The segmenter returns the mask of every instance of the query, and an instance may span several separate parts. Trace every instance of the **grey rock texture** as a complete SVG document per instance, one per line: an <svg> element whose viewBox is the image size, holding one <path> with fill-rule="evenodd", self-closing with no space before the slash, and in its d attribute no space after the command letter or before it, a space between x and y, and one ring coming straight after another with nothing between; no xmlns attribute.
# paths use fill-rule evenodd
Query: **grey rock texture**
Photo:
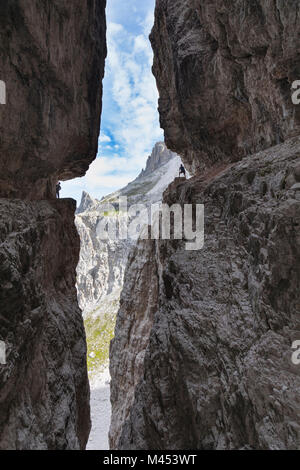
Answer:
<svg viewBox="0 0 300 470"><path fill-rule="evenodd" d="M89 387L87 375L85 333L76 293L76 267L79 257L79 238L74 224L75 202L68 200L55 201L55 184L58 179L70 179L84 174L96 154L101 111L102 81L106 52L105 29L105 0L39 1L12 0L0 4L0 79L6 81L7 103L0 108L0 253L0 340L5 341L7 349L7 365L0 365L0 449L84 449L88 438L90 426Z"/></svg>
<svg viewBox="0 0 300 470"><path fill-rule="evenodd" d="M123 447L119 441L124 424L128 421L130 411L134 405L136 389L143 379L145 354L152 328L154 317L159 300L159 268L154 245L151 241L139 242L130 256L125 276L125 281L121 296L120 308L117 319L115 337L111 343L110 356L110 370L112 378L111 389L112 416L110 430L110 446L114 449ZM143 448L139 442L134 442L131 447L128 441L124 444L124 448ZM156 406L156 402L152 401L150 406Z"/></svg>
<svg viewBox="0 0 300 470"><path fill-rule="evenodd" d="M105 30L106 32L105 11L106 0L40 1L14 0L0 3L0 61L1 79L6 83L7 95L7 105L1 106L0 133L1 137L0 160L0 197L11 197L37 199L55 197L55 185L57 180L64 180L84 175L97 153L102 97L102 82L106 52Z"/></svg>
<svg viewBox="0 0 300 470"><path fill-rule="evenodd" d="M299 134L300 108L291 103L291 84L300 77L300 61L298 51L300 44L299 2L291 0L183 0L156 0L155 24L151 36L155 56L153 69L160 95L159 106L161 124L165 132L165 141L168 147L182 156L184 162L191 172L199 171L217 161L235 161L247 155L279 143L288 138Z"/></svg>
<svg viewBox="0 0 300 470"><path fill-rule="evenodd" d="M299 4L293 1L157 0L154 26L151 36L155 57L153 69L159 89L159 113L168 148L178 153L195 176L187 181L176 179L163 194L165 203L205 204L205 241L203 250L187 252L185 241L140 241L134 258L128 263L111 355L112 422L110 432L110 446L118 449L300 449L300 408L299 403L300 367L292 362L292 341L300 339L300 191L300 168L299 107L292 105L290 84L300 76L297 46L299 42Z"/></svg>
<svg viewBox="0 0 300 470"><path fill-rule="evenodd" d="M83 191L82 194L81 201L79 206L76 210L76 214L78 214L82 213L86 211L92 210L97 206L99 202L98 200L93 198L85 191Z"/></svg>
<svg viewBox="0 0 300 470"><path fill-rule="evenodd" d="M97 229L99 222L103 220L103 216L98 208L99 206L99 200L97 205L81 213L76 215L76 225L81 241L80 257L77 269L77 279L78 301L80 306L85 313L91 311L100 305L107 296L111 296L111 300L115 305L115 300L118 300L123 283L124 273L129 253L132 243L130 240L119 240L111 239L103 240L98 236Z"/></svg>
<svg viewBox="0 0 300 470"><path fill-rule="evenodd" d="M146 175L152 173L153 171L169 161L174 155L174 153L169 150L166 146L164 142L159 142L157 143L156 143L151 154L148 158L146 164L146 168L141 173L141 175Z"/></svg>
<svg viewBox="0 0 300 470"><path fill-rule="evenodd" d="M90 430L89 401L89 390L86 366L86 344L81 312L77 304L75 283L80 241L74 225L75 200L25 202L18 200L0 199L0 337L6 343L7 364L0 366L0 450L57 449L84 449Z"/></svg>
<svg viewBox="0 0 300 470"><path fill-rule="evenodd" d="M135 254L128 264L114 339L111 347L112 403L112 422L110 432L110 446L119 449L300 449L300 407L299 402L300 368L292 363L292 342L300 337L300 193L292 188L300 179L300 138L293 138L285 143L246 158L228 168L220 167L211 169L209 174L186 181L176 180L164 194L165 203L205 203L205 245L201 251L186 251L184 241L140 241Z"/></svg>
<svg viewBox="0 0 300 470"><path fill-rule="evenodd" d="M127 214L117 213L118 217L113 215L113 210L119 208L118 202L120 197L127 197L128 209L134 204L144 204L148 206L161 201L163 192L174 179L177 174L181 160L178 156L167 149L164 143L156 143L151 155L148 159L146 169L132 182L125 187L107 196L99 201L83 191L81 203L76 213L76 224L81 240L80 260L77 269L77 281L79 305L85 313L97 308L109 296L116 314L116 300L118 305L120 293L123 286L124 275L130 251L136 244L136 240L129 238L122 240L118 238L114 239L110 237L106 240L101 239L97 231L98 223L104 219L117 220L128 226ZM107 203L112 204L112 211L108 211L106 216L102 216ZM145 223L148 224L147 215L145 215Z"/></svg>

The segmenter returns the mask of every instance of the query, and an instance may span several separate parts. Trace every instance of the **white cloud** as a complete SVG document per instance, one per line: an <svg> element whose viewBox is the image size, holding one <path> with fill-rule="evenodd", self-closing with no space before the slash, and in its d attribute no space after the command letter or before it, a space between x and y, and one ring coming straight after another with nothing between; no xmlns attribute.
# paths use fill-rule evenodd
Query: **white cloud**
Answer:
<svg viewBox="0 0 300 470"><path fill-rule="evenodd" d="M135 168L126 158L117 156L111 157L104 156L96 159L91 165L90 170L84 178L84 182L88 187L93 188L93 191L100 191L98 189L114 187L117 189L121 188L133 179L135 175ZM119 171L121 167L122 171Z"/></svg>
<svg viewBox="0 0 300 470"><path fill-rule="evenodd" d="M100 143L107 143L111 142L111 138L103 132L101 132L99 140Z"/></svg>
<svg viewBox="0 0 300 470"><path fill-rule="evenodd" d="M153 57L148 35L153 22L153 11L147 13L145 21L142 25L142 33L135 35L114 23L108 23L108 53L107 68L108 80L111 85L112 98L116 107L116 111L110 118L112 125L111 131L115 140L120 145L128 159L134 160L139 171L143 165L155 142L162 139L162 132L159 126L157 107L158 95L154 78L151 71Z"/></svg>
<svg viewBox="0 0 300 470"><path fill-rule="evenodd" d="M126 158L115 155L113 158L110 156L104 156L96 159L91 165L89 170L85 176L68 182L62 182L62 188L61 197L70 197L70 194L79 204L82 191L87 191L94 197L99 199L103 196L125 186L136 177L136 169L133 163Z"/></svg>
<svg viewBox="0 0 300 470"><path fill-rule="evenodd" d="M146 159L156 142L163 139L163 135L159 125L159 121L157 109L158 95L154 78L151 71L153 59L152 51L148 36L153 24L154 0L111 0L107 4L108 26L107 31L108 53L105 70L103 106L101 133L99 140L100 145L99 156L92 164L85 177L63 184L62 196L66 197L68 193L79 199L81 190L88 191L93 196L98 198L122 187L135 178L145 165Z"/></svg>
<svg viewBox="0 0 300 470"><path fill-rule="evenodd" d="M153 8L149 8L144 20L142 21L141 26L143 28L143 32L145 36L148 36L150 34L152 27L154 23L154 6L153 4Z"/></svg>

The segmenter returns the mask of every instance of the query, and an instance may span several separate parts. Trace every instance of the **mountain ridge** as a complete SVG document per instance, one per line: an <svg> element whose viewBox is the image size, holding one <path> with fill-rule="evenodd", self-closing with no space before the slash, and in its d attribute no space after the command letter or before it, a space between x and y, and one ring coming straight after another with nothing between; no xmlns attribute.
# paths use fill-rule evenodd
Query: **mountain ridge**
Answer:
<svg viewBox="0 0 300 470"><path fill-rule="evenodd" d="M99 336L90 325L98 325L98 331L104 328L99 326L104 319L106 326L106 330L112 331L118 309L128 259L137 242L136 240L129 238L125 240L111 239L103 240L98 236L97 228L100 221L110 221L116 216L121 223L128 223L133 221L135 217L127 218L127 214L118 212L119 207L118 202L119 197L127 197L128 208L135 204L145 204L145 209L142 216L145 224L148 224L147 211L151 204L160 203L164 191L177 175L181 160L179 156L169 151L161 141L160 143L156 144L147 162L145 170L126 186L104 197L100 201L84 191L79 208L77 210L75 223L81 240L81 246L79 263L77 267L77 287L79 304L83 312L87 333L89 371L91 376L98 373L103 365L103 354L97 353L104 348L107 352L105 357L108 364L108 342L113 336L107 335L106 340ZM110 211L109 204L113 206L114 210Z"/></svg>

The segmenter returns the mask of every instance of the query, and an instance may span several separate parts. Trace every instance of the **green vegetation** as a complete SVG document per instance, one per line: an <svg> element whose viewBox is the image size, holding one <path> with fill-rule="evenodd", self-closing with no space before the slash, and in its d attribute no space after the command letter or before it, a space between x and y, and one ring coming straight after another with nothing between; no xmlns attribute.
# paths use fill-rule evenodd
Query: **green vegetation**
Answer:
<svg viewBox="0 0 300 470"><path fill-rule="evenodd" d="M109 359L109 350L110 342L114 335L116 316L112 314L105 313L95 317L94 312L91 312L84 321L86 333L88 351L87 352L87 362L89 374L91 376L96 372L101 372L107 366Z"/></svg>
<svg viewBox="0 0 300 470"><path fill-rule="evenodd" d="M114 210L116 211L105 211L103 214L103 216L107 217L111 217L118 216L120 212L119 210Z"/></svg>

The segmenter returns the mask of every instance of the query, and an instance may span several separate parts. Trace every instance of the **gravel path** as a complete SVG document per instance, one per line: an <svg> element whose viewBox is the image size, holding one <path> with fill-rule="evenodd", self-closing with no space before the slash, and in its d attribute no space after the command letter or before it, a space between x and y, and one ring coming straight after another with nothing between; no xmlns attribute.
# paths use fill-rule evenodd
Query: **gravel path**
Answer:
<svg viewBox="0 0 300 470"><path fill-rule="evenodd" d="M109 450L108 437L111 416L110 393L110 378L109 371L107 368L106 370L90 382L91 392L91 410L92 428L87 446L87 450Z"/></svg>

